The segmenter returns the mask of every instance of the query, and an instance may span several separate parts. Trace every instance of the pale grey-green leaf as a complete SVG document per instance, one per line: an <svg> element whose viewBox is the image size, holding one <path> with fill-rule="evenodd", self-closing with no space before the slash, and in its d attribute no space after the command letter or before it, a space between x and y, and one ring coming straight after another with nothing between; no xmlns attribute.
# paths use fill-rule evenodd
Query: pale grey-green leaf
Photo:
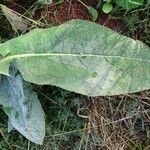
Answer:
<svg viewBox="0 0 150 150"><path fill-rule="evenodd" d="M4 56L0 61L0 73L7 74L8 64L13 60L15 60L22 75L25 80L31 82L42 85L47 84L55 85L64 89L91 96L106 95L114 95L135 92L147 89L150 89L150 48L142 42L130 38L117 33L110 29L100 25L86 21L80 20L72 20L62 25L47 29L40 29L34 30L27 34L11 40L5 43L0 45L0 54Z"/></svg>
<svg viewBox="0 0 150 150"><path fill-rule="evenodd" d="M17 130L28 139L33 142L38 144L42 144L43 142L44 137L45 133L45 126L44 113L42 109L39 101L35 92L33 92L32 87L28 83L23 81L22 77L18 74L18 75L7 77L2 77L1 83L0 86L0 104L2 104L4 108L4 110L8 116L9 118L8 127L8 131L10 131L14 128Z"/></svg>

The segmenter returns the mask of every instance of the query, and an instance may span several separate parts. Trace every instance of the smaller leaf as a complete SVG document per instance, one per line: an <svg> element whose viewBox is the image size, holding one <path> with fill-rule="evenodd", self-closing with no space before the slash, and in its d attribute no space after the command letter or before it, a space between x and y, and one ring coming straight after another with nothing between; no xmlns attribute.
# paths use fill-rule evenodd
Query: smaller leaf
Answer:
<svg viewBox="0 0 150 150"><path fill-rule="evenodd" d="M22 18L21 16L22 15L10 9L3 5L0 5L1 7L2 12L6 17L7 19L10 23L15 31L17 32L17 30L19 30L23 32L23 33L27 31L28 28L27 21Z"/></svg>
<svg viewBox="0 0 150 150"><path fill-rule="evenodd" d="M97 20L98 16L98 11L92 7L90 6L87 7L87 8L90 15L91 15L93 23L94 22Z"/></svg>
<svg viewBox="0 0 150 150"><path fill-rule="evenodd" d="M32 86L28 83L23 80L17 69L14 69L11 65L10 70L10 75L11 76L7 77L2 76L2 78L0 82L0 104L3 105L3 108L5 112L8 116L9 117L8 124L8 132L15 128L17 130L29 140L37 144L42 144L45 134L45 126L44 113L39 100L38 99L37 94L32 90Z"/></svg>
<svg viewBox="0 0 150 150"><path fill-rule="evenodd" d="M113 8L112 4L110 3L105 3L102 8L103 12L106 13L106 14L111 12Z"/></svg>
<svg viewBox="0 0 150 150"><path fill-rule="evenodd" d="M51 4L52 2L52 0L38 0L39 3L46 5L47 4Z"/></svg>
<svg viewBox="0 0 150 150"><path fill-rule="evenodd" d="M142 5L143 5L144 1L145 0L114 0L115 4L116 3L120 6L126 9L132 9L137 8Z"/></svg>

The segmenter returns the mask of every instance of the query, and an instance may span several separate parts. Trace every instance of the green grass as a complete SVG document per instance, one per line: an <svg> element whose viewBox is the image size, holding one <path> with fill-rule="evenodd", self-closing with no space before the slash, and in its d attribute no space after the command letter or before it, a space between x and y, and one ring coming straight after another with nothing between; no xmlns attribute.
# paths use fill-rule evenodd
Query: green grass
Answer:
<svg viewBox="0 0 150 150"><path fill-rule="evenodd" d="M119 18L120 20L124 22L124 26L126 27L125 33L124 34L131 37L135 39L138 39L144 42L150 46L150 2L149 4L147 0L147 3L141 7L133 10L126 10L117 6L115 7L114 8L111 14L114 18L114 16Z"/></svg>

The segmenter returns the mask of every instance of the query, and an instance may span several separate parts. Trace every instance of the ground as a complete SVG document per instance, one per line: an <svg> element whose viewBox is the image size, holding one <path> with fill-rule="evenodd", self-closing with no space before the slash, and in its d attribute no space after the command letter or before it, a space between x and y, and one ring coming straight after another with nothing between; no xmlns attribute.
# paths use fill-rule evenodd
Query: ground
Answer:
<svg viewBox="0 0 150 150"><path fill-rule="evenodd" d="M87 97L73 93L51 86L40 86L34 85L34 89L38 94L39 99L40 99L46 115L46 135L44 143L42 146L36 145L30 142L16 131L12 131L11 133L7 134L7 117L1 109L0 114L0 149L4 150L11 149L22 150L20 149L53 150L70 150L74 149L81 150L83 149L88 150L146 150L150 149L150 115L149 111L150 107L150 90L137 93L110 97ZM61 24L72 19L83 19L91 21L91 17L84 6L76 0L64 0L63 2L55 1L50 5L46 6L36 4L34 0L22 0L4 1L4 0L0 3L4 4L11 9L31 19L30 21L27 19L28 28L26 32L36 27L46 28L47 27ZM114 4L114 10L109 14L104 14L99 8L99 16L96 23L106 26L120 33L136 39L138 39L150 46L150 4L146 3L143 7L128 11ZM3 42L17 36L22 32L16 32L4 16L0 13L0 40ZM85 4L88 6L97 7L96 0L84 0Z"/></svg>

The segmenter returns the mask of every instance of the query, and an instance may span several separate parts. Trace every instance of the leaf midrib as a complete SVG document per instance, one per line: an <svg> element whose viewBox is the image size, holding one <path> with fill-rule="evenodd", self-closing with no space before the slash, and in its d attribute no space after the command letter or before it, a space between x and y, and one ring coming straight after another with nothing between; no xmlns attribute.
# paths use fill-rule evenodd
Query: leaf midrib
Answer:
<svg viewBox="0 0 150 150"><path fill-rule="evenodd" d="M54 53L42 53L34 54L36 53L32 53L28 54L21 54L13 55L13 56L11 55L1 59L0 62L1 63L2 63L16 59L22 58L35 57L39 57L54 56L63 56L78 57L95 57L108 58L112 58L127 59L133 61L141 61L150 63L150 60L131 57L119 56L112 56L104 55L88 54L70 54Z"/></svg>

